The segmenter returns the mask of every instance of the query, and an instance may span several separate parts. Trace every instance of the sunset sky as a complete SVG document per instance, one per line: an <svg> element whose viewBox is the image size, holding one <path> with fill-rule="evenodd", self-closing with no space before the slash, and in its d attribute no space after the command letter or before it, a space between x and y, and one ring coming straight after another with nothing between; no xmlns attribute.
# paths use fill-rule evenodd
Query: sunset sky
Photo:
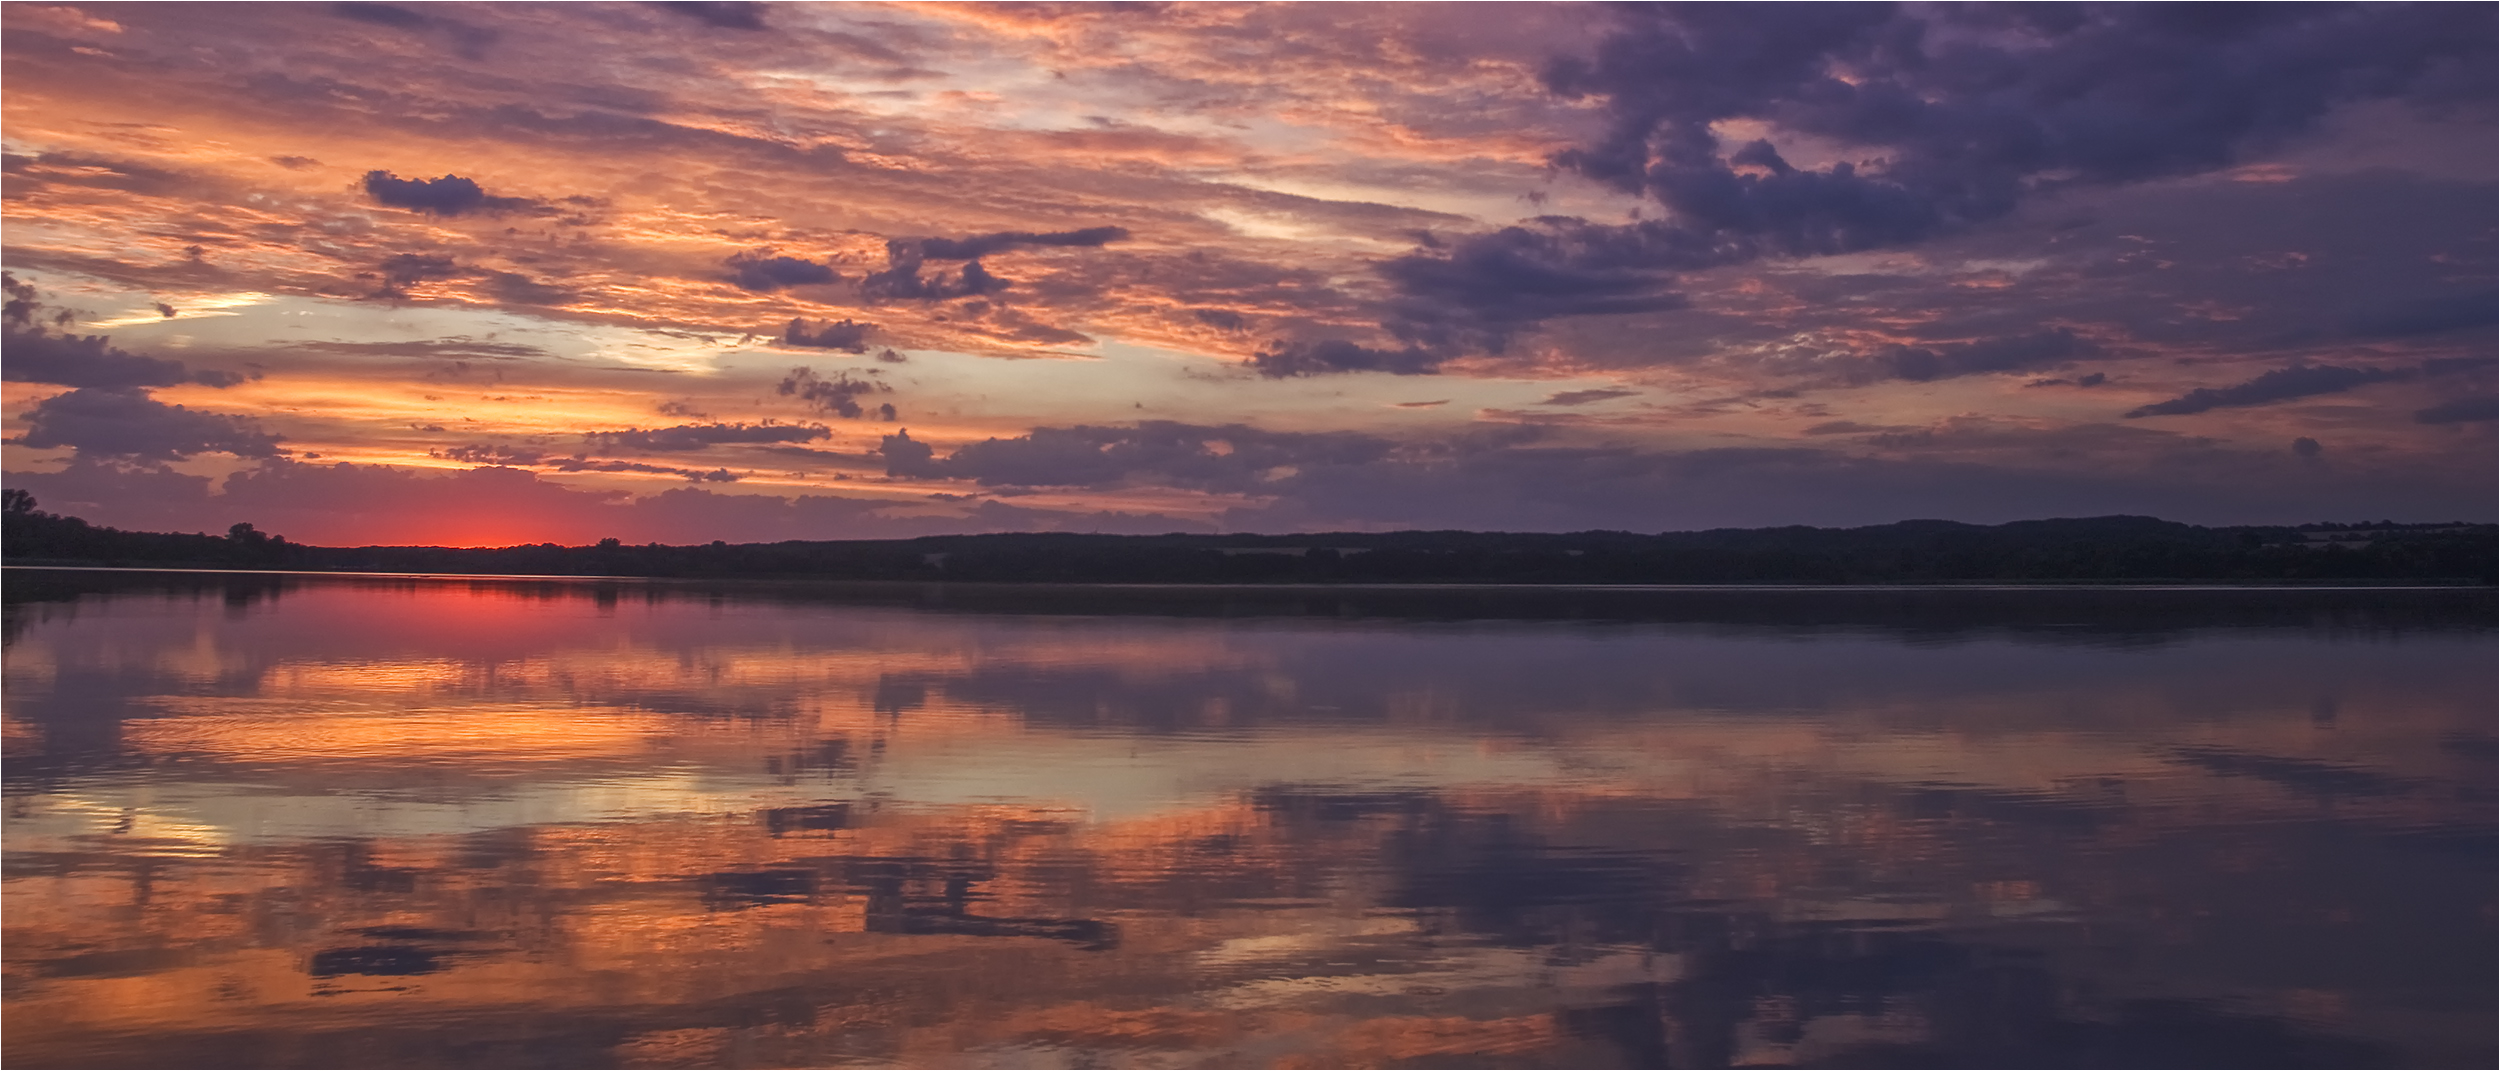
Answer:
<svg viewBox="0 0 2500 1071"><path fill-rule="evenodd" d="M1640 10L1578 5L19 4L5 10L6 479L51 509L122 527L219 531L240 520L303 542L487 544L869 538L966 531L1640 530L2141 513L2200 523L2492 519L2494 507L2495 15L2492 5L1963 8L1817 5Z"/></svg>

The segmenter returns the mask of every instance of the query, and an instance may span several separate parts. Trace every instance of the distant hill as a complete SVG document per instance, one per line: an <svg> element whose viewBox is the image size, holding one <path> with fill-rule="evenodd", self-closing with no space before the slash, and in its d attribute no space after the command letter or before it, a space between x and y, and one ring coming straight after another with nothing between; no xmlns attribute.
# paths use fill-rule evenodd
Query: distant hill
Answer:
<svg viewBox="0 0 2500 1071"><path fill-rule="evenodd" d="M2392 581L2490 585L2500 578L2500 526L2474 523L2201 527L2134 515L2029 521L1987 526L1928 520L1844 529L1799 526L1648 534L1600 531L1559 534L1434 531L1364 533L1124 536L1055 533L939 536L906 540L790 541L769 544L526 546L492 549L309 546L238 525L225 535L125 532L38 510L32 497L12 489L0 514L0 552L9 563L354 571L681 577L799 577L856 580L1100 583L1884 584L1978 582L2246 582Z"/></svg>

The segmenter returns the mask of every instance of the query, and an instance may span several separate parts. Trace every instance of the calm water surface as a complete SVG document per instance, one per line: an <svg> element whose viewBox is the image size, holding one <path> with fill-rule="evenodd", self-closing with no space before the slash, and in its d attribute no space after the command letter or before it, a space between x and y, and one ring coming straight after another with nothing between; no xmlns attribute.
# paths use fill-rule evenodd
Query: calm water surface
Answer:
<svg viewBox="0 0 2500 1071"><path fill-rule="evenodd" d="M1053 592L9 572L5 666L5 1060L15 1066L2492 1066L2495 637L2489 592Z"/></svg>

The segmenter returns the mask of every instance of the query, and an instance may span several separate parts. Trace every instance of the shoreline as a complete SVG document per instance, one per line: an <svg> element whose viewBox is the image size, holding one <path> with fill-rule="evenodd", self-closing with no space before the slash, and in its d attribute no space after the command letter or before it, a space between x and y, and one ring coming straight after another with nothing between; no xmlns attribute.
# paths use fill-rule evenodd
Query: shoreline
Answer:
<svg viewBox="0 0 2500 1071"><path fill-rule="evenodd" d="M1086 590L1380 592L1415 591L1724 592L2033 591L2159 591L2182 592L2269 591L2500 591L2500 585L2432 580L2389 583L2285 580L2203 581L2177 579L2109 580L2090 579L2013 581L1987 580L1849 584L1757 582L1721 584L1622 584L1506 582L1325 583L1303 582L1134 582L846 579L800 574L703 576L667 576L636 574L545 574L273 569L179 566L116 566L68 564L28 564L0 561L0 569L83 573L325 577L374 579L697 584L801 584L869 589L918 589L931 587L1026 590L1057 588Z"/></svg>

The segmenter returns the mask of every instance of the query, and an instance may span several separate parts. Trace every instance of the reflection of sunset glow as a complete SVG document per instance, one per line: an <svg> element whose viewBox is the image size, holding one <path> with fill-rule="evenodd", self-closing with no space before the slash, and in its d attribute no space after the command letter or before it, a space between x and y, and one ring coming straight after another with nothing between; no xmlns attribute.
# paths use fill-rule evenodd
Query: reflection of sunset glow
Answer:
<svg viewBox="0 0 2500 1071"><path fill-rule="evenodd" d="M20 1063L108 1063L139 1046L331 1053L382 1023L451 1024L460 1044L556 1044L618 1063L1371 1066L1494 1056L1511 1065L1621 1065L1722 1037L1729 1059L1841 1062L1870 1046L1947 1044L1960 1010L1940 981L1834 999L1801 980L1857 954L2012 956L2058 999L2022 1014L2085 1022L2144 994L2230 992L2323 1037L2468 1055L2488 1040L2478 1013L2437 1013L2335 961L2288 981L2254 968L2232 925L2323 944L2375 933L2428 978L2451 942L2385 929L2390 911L2471 930L2484 900L2404 844L2486 830L2487 762L2445 742L2487 729L2491 674L2485 631L2421 631L2358 642L2305 631L2164 634L2112 645L1976 634L1953 643L1718 628L937 614L658 585L330 580L84 601L12 605L5 720L10 768L7 1050ZM2388 883L2317 844L2378 843ZM1793 672L1806 659L1849 682L1827 693ZM1696 1001L1751 977L1736 1005ZM411 1053L452 1042L424 1026Z"/></svg>
<svg viewBox="0 0 2500 1071"><path fill-rule="evenodd" d="M168 712L180 716L136 729L127 737L133 746L155 753L214 756L226 761L291 763L357 759L408 762L548 761L564 758L632 754L632 744L659 730L657 718L574 707L546 710L502 709L465 706L429 711L298 716L298 703L170 703Z"/></svg>

